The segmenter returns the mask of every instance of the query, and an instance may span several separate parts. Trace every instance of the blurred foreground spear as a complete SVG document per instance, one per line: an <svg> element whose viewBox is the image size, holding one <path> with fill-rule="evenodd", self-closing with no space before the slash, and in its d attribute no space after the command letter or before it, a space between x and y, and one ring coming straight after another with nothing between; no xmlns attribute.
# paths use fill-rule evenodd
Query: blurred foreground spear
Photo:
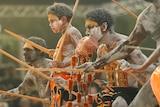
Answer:
<svg viewBox="0 0 160 107"><path fill-rule="evenodd" d="M12 36L13 36L18 39L31 45L36 48L49 55L52 54L54 53L50 53L52 52L48 50L50 49L47 49L29 40L23 37L21 37L21 36L6 29L4 31Z"/></svg>
<svg viewBox="0 0 160 107"><path fill-rule="evenodd" d="M48 100L43 99L35 97L24 95L10 92L6 91L0 90L0 94L6 94L12 96L20 97L21 98L25 98L31 100L37 101L45 103L50 103L50 101Z"/></svg>

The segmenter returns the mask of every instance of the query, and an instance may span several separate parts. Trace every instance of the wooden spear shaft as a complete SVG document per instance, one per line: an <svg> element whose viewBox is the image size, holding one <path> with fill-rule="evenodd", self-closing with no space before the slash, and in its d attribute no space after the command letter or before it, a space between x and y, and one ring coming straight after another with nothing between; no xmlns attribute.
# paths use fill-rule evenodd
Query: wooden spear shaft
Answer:
<svg viewBox="0 0 160 107"><path fill-rule="evenodd" d="M55 54L55 57L53 57L53 60L58 60L61 61L62 60L61 52L64 44L64 42L66 38L67 31L69 29L69 26L70 26L73 19L73 17L77 8L79 3L79 0L76 0L74 7L74 6L72 11L73 11L73 15L72 18L70 20L63 35L62 35L62 38L60 44L57 44L57 46L56 47L57 49L55 50L55 53L54 53ZM49 82L47 84L45 91L47 91L49 85ZM53 72L51 73L50 78L53 75ZM59 49L57 50L57 49ZM58 47L58 48L57 47ZM54 56L54 55L53 56Z"/></svg>
<svg viewBox="0 0 160 107"><path fill-rule="evenodd" d="M135 18L137 19L138 16L131 11L126 8L118 2L114 0L111 1L113 2L126 11Z"/></svg>
<svg viewBox="0 0 160 107"><path fill-rule="evenodd" d="M79 0L76 0L75 4L73 8L73 15L69 22L65 31L63 35L62 34L62 39L60 45L59 47L58 45L58 52L57 50L55 60L60 59L58 58L62 56L58 56L61 55L62 48L65 40L67 31L68 31L69 27L70 26L73 19L73 17L78 6Z"/></svg>
<svg viewBox="0 0 160 107"><path fill-rule="evenodd" d="M31 41L25 38L21 37L21 36L6 29L4 31L14 37L20 40L30 44L31 45L36 48L47 54L50 54L49 50Z"/></svg>
<svg viewBox="0 0 160 107"><path fill-rule="evenodd" d="M50 81L54 82L51 78L41 72L27 64L13 56L9 54L1 49L0 48L0 53L4 54L5 55L19 63L24 66L36 73ZM74 94L73 90L72 93ZM63 88L65 88L67 90L64 86Z"/></svg>
<svg viewBox="0 0 160 107"><path fill-rule="evenodd" d="M41 71L54 71L63 72L67 72L68 70L68 74L69 73L73 71L82 72L83 74L84 69L78 69L64 68L34 68ZM90 71L97 72L105 72L105 70L98 69L94 69ZM27 70L31 70L28 68L16 68L16 70L21 70L22 71Z"/></svg>
<svg viewBox="0 0 160 107"><path fill-rule="evenodd" d="M74 71L81 72L83 73L84 69L76 69L62 68L34 68L42 71L57 71L64 72L69 71L70 72ZM130 72L125 71L125 72L137 81L143 86L144 84L144 82L143 82L132 73ZM28 68L16 68L16 70L21 71L31 70ZM90 71L97 72L107 72L105 70L95 69L94 69Z"/></svg>
<svg viewBox="0 0 160 107"><path fill-rule="evenodd" d="M133 78L141 84L139 85L142 85L143 87L144 84L145 83L138 78L131 72L125 71L125 72Z"/></svg>
<svg viewBox="0 0 160 107"><path fill-rule="evenodd" d="M35 97L33 97L25 95L14 93L13 93L6 91L0 90L0 93L3 94L7 94L7 95L19 97L24 98L31 100L37 101L45 103L50 103L50 101L48 100L43 99Z"/></svg>
<svg viewBox="0 0 160 107"><path fill-rule="evenodd" d="M34 68L22 61L13 56L6 52L1 49L0 48L0 53L4 54L5 55L14 60L20 64L28 68L34 72L45 78L50 81L53 81L50 77L46 75Z"/></svg>
<svg viewBox="0 0 160 107"><path fill-rule="evenodd" d="M134 46L125 45L126 48L134 49L138 49L150 51L154 51L156 49L144 47Z"/></svg>

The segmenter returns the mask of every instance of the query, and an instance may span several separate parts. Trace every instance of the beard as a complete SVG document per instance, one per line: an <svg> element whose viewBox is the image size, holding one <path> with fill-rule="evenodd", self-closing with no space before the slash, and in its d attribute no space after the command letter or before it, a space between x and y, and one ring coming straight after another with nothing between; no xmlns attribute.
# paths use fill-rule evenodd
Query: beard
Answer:
<svg viewBox="0 0 160 107"><path fill-rule="evenodd" d="M32 64L30 60L26 59L25 58L25 62L29 65L31 65Z"/></svg>
<svg viewBox="0 0 160 107"><path fill-rule="evenodd" d="M25 62L29 65L31 65L38 60L37 56L24 56Z"/></svg>

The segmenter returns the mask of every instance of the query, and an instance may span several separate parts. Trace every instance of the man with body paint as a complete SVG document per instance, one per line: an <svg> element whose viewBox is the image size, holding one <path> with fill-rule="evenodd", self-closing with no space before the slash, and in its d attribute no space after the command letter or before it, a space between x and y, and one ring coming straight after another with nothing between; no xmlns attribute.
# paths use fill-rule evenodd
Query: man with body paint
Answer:
<svg viewBox="0 0 160 107"><path fill-rule="evenodd" d="M54 3L54 4L50 6L47 8L47 12L49 24L50 27L54 34L55 33L61 33L62 35L57 44L56 50L52 58L53 58L52 65L53 69L55 67L62 68L71 67L71 61L72 57L75 53L75 49L79 41L82 37L82 36L79 30L70 24L71 25L68 25L71 20L71 19L73 16L73 12L71 8L67 5L64 3ZM58 78L62 80L66 81L71 77L70 73L65 72L61 72L59 73L53 74L53 78L55 79ZM61 93L63 97L62 96L61 104L62 104L69 100L69 96L68 91L62 88L59 89L59 90ZM51 90L52 90L56 89L55 84L54 82L51 82ZM72 96L72 99L75 99L75 96ZM57 94L57 91L56 92Z"/></svg>
<svg viewBox="0 0 160 107"><path fill-rule="evenodd" d="M40 98L50 100L50 96L51 97L49 89L47 90L49 91L45 92L46 85L48 80L42 77L36 73L30 70L28 70L24 78L22 83L17 87L13 89L12 89L8 91L13 93L20 94L25 94L30 91L34 89L38 92ZM52 66L51 60L52 62L52 60L45 57L45 53L35 48L31 45L27 43L25 43L23 47L24 55L25 62L31 66L35 68L51 68ZM30 37L27 39L45 48L47 48L45 40L41 38L37 37ZM10 101L16 99L17 97L12 96L3 94L0 94L0 101ZM41 72L48 76L50 75L50 71L39 71ZM48 107L51 105L48 103L43 103L43 107Z"/></svg>
<svg viewBox="0 0 160 107"><path fill-rule="evenodd" d="M108 53L108 54L96 61L91 64L90 62L86 68L85 66L85 70L86 72L92 69L101 67L114 61L118 59L127 58L128 58L128 56L132 54L135 50L130 48L127 48L127 44L129 46L136 46L140 45L147 36L151 36L153 40L155 40L157 44L158 47L160 42L159 37L160 21L160 13L159 9L160 5L160 0L144 0L152 3L145 9L144 9L138 17L135 27L128 38L117 46L117 47ZM142 63L145 61L141 62Z"/></svg>
<svg viewBox="0 0 160 107"><path fill-rule="evenodd" d="M115 32L113 26L114 28L114 21L112 16L107 10L103 9L94 9L87 13L85 19L86 35L90 35L97 39L99 46L101 46L101 44L105 44L105 45L107 49L107 54L102 57L98 59L94 62L90 65L87 67L94 67L95 63L96 64L98 65L94 68L102 68L100 67L106 66L104 65L108 63L103 63L104 60L105 62L105 56L109 55L111 59L109 61L114 59L120 55L122 54L117 54L114 57L110 56L110 52L116 48L121 44L127 40L128 40L128 36L121 34ZM131 66L135 65L134 66L143 64L147 59L147 57L138 49L136 49L129 54L127 55L129 56L120 61L122 64L128 62L130 67ZM156 66L152 65L145 71L147 71L146 74L148 76L150 76L153 71L156 68L154 67ZM137 87L137 84L132 84L136 82L131 81L134 80L132 77L128 77L130 78L128 79L130 83L128 84L131 86ZM83 65L77 68L83 68ZM124 67L128 68L129 67L124 65ZM86 70L88 69L89 72L89 68L87 68L84 70L88 71ZM102 62L103 66L101 66L100 62L101 64ZM137 76L141 75L142 74L138 74ZM124 55L126 55L125 53Z"/></svg>
<svg viewBox="0 0 160 107"><path fill-rule="evenodd" d="M138 17L135 27L131 33L128 39L124 42L119 45L119 46L108 53L103 57L96 61L87 65L87 67L85 64L85 72L87 72L91 70L92 69L98 68L110 63L118 59L122 59L128 57L128 55L135 49L128 48L125 46L136 46L140 45L147 36L151 36L153 40L155 40L157 47L159 47L160 41L159 35L160 33L160 7L160 0L144 0L151 3L147 8L142 11ZM135 98L129 106L130 107L140 106L141 107L158 107L158 104L155 98L150 85L150 81L147 81L147 82L141 89ZM143 69L139 69L138 71L140 70L144 71ZM148 66L147 67L148 69Z"/></svg>

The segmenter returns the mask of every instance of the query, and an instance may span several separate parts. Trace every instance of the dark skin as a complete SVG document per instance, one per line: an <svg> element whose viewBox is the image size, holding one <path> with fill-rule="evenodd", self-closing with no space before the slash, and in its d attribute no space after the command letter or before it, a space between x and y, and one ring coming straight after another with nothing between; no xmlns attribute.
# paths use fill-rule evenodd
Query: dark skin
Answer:
<svg viewBox="0 0 160 107"><path fill-rule="evenodd" d="M101 58L94 62L90 65L88 65L85 69L86 73L89 69L92 69L102 67L105 65L110 63L116 60L125 58L126 57L133 51L133 49L125 48L125 45L133 46L137 46L146 38L146 34L144 34L140 32L136 31L137 32L139 33L136 33L136 35L130 37L127 41L122 43L121 45L117 46L118 47L108 53L109 54L105 55L106 56L102 58L104 59ZM87 65L83 65L78 68L80 68L85 66ZM136 32L131 32L134 33ZM140 39L137 39L138 38Z"/></svg>
<svg viewBox="0 0 160 107"><path fill-rule="evenodd" d="M73 51L75 48L80 38L82 37L80 33L77 29L75 31L75 28L71 26L67 29L67 34L65 38L64 44L63 44L61 52L62 52L63 61L60 61L56 59L57 54L55 52L55 55L53 57L53 62L52 60L53 67L57 67L61 68L68 67L70 64L71 59L70 61L70 59L71 55L64 55L67 54L69 52ZM66 29L68 22L66 16L61 17L59 20L57 17L53 18L48 18L48 20L50 24L49 24L51 28L51 30L55 33L62 33L62 35L63 35Z"/></svg>
<svg viewBox="0 0 160 107"><path fill-rule="evenodd" d="M139 46L144 40L147 36L158 35L159 25L158 20L159 22L158 15L159 15L158 13L154 13L154 14L148 12L149 9L148 10L144 10L138 18L135 27L131 33L127 41L126 41L122 43L116 48L109 52L105 57L101 58L98 60L92 63L87 64L83 65L82 65L78 68L85 68L85 72L87 72L91 70L92 69L103 67L103 66L112 62L116 60L125 58L135 49L128 48L125 46ZM158 6L159 1L155 0L151 0L148 2L153 2L155 3L151 6L149 8L154 8L155 6L156 5L153 5L157 2L156 6L157 4ZM154 22L154 20L157 20L157 22ZM152 15L148 15L150 14L151 14ZM148 23L149 22L151 23Z"/></svg>
<svg viewBox="0 0 160 107"><path fill-rule="evenodd" d="M25 48L24 51L24 57L25 61L29 64L33 64L38 58L39 57L40 57L38 54L39 51L36 51L34 48L34 50L27 48Z"/></svg>

